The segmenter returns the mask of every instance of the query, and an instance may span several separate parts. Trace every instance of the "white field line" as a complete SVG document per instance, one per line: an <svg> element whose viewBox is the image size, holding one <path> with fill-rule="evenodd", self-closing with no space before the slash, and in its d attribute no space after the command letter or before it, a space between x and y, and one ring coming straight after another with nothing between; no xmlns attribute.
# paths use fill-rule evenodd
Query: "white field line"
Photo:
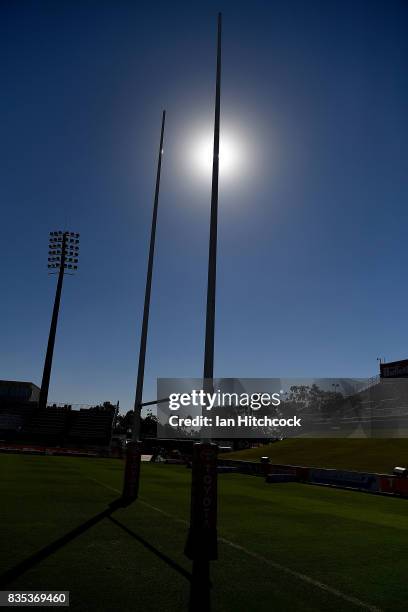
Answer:
<svg viewBox="0 0 408 612"><path fill-rule="evenodd" d="M346 594L339 590L329 586L324 583L320 582L305 574L289 568L262 556L240 545L220 537L219 536L218 540L239 551L243 552L252 557L278 570L313 586L358 607L374 612L381 612L381 609L371 604L365 602L353 596Z"/></svg>
<svg viewBox="0 0 408 612"><path fill-rule="evenodd" d="M122 492L117 489L103 482L91 477L87 476L88 479L112 491L120 494Z"/></svg>
<svg viewBox="0 0 408 612"><path fill-rule="evenodd" d="M218 537L218 541L259 561L290 576L332 595L357 607L365 609L371 612L382 612L380 608L356 598L315 579L305 574L289 568L271 560L234 542L222 537ZM139 498L139 503L165 516L175 522L181 523L188 526L188 522L170 514L158 507L154 506ZM96 479L88 477L91 480L110 490L120 494L119 490Z"/></svg>

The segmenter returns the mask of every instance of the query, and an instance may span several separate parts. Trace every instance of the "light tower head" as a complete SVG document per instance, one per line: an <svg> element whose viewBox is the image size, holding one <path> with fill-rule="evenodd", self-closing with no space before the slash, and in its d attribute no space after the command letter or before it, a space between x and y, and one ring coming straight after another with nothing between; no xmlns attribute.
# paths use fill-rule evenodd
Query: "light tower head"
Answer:
<svg viewBox="0 0 408 612"><path fill-rule="evenodd" d="M78 269L79 249L79 233L64 231L51 231L49 237L48 269L59 269L63 268L64 273L68 272L72 274Z"/></svg>

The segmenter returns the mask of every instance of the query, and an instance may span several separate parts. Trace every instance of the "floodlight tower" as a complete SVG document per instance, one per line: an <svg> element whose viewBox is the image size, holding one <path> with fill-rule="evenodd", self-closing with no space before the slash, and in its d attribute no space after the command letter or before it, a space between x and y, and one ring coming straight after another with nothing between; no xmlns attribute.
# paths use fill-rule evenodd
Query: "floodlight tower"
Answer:
<svg viewBox="0 0 408 612"><path fill-rule="evenodd" d="M59 311L64 276L66 273L73 274L78 268L79 244L79 233L64 231L52 231L49 237L49 246L48 269L57 271L50 274L58 274L58 278L51 322L43 373L39 401L39 408L46 408L47 404L51 371L55 340Z"/></svg>

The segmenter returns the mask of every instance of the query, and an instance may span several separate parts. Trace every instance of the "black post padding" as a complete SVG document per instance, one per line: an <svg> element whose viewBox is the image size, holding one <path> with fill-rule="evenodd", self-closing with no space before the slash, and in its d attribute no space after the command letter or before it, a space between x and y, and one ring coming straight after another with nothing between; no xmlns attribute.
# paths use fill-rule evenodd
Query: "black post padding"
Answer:
<svg viewBox="0 0 408 612"><path fill-rule="evenodd" d="M185 551L186 556L192 560L202 559L213 560L218 559L217 540L217 456L218 448L216 444L204 442L194 444L193 451L190 526Z"/></svg>

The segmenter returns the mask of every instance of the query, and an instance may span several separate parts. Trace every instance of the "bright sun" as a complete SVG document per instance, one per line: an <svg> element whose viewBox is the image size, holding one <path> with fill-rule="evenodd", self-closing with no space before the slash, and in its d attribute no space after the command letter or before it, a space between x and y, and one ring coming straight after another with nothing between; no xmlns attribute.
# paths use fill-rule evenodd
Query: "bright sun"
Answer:
<svg viewBox="0 0 408 612"><path fill-rule="evenodd" d="M221 135L220 142L220 154L219 159L220 177L224 179L228 179L239 174L242 163L242 146L238 139L227 133ZM202 134L196 137L194 144L191 148L191 159L194 172L204 178L211 177L213 158L213 137L211 131L207 134Z"/></svg>
<svg viewBox="0 0 408 612"><path fill-rule="evenodd" d="M247 185L259 168L257 150L259 146L254 146L254 139L251 133L249 136L245 128L247 121L239 119L231 121L222 122L220 137L219 171L220 177L220 187L229 191ZM213 131L214 127L212 122L198 121L191 124L183 130L182 136L177 145L178 154L178 165L183 177L188 178L190 186L209 188L211 183L213 160Z"/></svg>

